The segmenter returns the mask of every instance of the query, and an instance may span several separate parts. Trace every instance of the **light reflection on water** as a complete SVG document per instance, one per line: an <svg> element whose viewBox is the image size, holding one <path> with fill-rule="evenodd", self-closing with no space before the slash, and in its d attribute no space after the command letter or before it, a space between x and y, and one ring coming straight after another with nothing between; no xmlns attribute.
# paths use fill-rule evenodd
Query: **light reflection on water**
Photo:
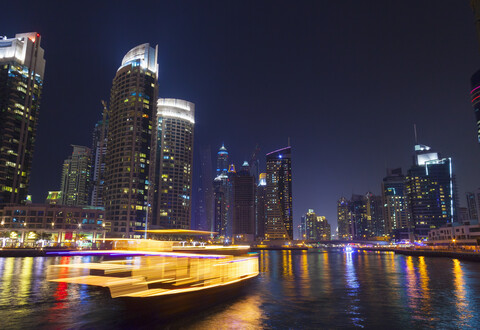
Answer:
<svg viewBox="0 0 480 330"><path fill-rule="evenodd" d="M12 258L0 258L0 328L111 328L126 327L203 329L208 328L254 329L263 328L341 328L350 327L385 328L479 328L480 264L444 258L407 257L388 253L358 252L348 254L334 250L315 249L308 251L263 251L259 253L260 274L243 295L203 311L169 321L155 319L155 313L162 305L151 305L151 316L135 320L122 303L109 297L108 293L98 288L85 286L45 282L46 270L49 264L88 262L99 261L98 257Z"/></svg>

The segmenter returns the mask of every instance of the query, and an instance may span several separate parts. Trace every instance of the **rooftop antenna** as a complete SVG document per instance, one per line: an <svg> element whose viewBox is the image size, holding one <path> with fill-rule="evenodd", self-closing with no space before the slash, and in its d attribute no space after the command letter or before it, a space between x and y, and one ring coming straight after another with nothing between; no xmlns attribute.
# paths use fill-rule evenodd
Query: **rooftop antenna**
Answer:
<svg viewBox="0 0 480 330"><path fill-rule="evenodd" d="M417 131L416 124L414 124L414 130L415 144L418 144L417 135Z"/></svg>

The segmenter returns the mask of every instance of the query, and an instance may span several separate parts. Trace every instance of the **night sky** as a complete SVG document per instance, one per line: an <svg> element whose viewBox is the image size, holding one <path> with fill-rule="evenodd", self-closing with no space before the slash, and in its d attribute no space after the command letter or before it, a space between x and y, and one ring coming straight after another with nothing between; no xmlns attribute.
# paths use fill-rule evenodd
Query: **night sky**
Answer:
<svg viewBox="0 0 480 330"><path fill-rule="evenodd" d="M62 162L71 152L71 144L91 146L92 132L95 122L101 118L101 99L109 100L112 79L126 52L137 45L146 42L159 45L159 96L184 99L196 103L195 151L197 160L199 146L209 144L215 152L223 141L237 166L249 158L257 142L261 148L261 168L265 167L265 153L287 145L288 136L292 144L294 222L298 225L301 215L311 208L328 219L333 231L336 226L336 202L339 197L370 191L378 195L386 167L401 167L405 171L411 165L414 141L413 124L417 124L419 142L430 146L443 155L452 157L458 182L461 206L465 204L464 192L480 187L480 148L476 140L475 120L469 97L469 78L480 66L480 59L472 12L468 0L337 1L154 1L150 3L117 1L30 1L9 1L2 3L0 34L12 37L17 33L36 31L40 33L47 63L30 188L34 202L43 202L48 190L59 190Z"/></svg>

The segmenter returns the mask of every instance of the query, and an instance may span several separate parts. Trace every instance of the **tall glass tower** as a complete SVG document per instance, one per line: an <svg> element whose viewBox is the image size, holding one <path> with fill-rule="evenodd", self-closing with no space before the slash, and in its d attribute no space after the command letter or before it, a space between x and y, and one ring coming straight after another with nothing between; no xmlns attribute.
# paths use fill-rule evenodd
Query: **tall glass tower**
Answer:
<svg viewBox="0 0 480 330"><path fill-rule="evenodd" d="M268 153L266 156L267 183L266 190L266 202L267 206L266 213L267 220L266 239L275 240L289 240L293 239L293 222L292 199L292 180L291 157L291 146Z"/></svg>
<svg viewBox="0 0 480 330"><path fill-rule="evenodd" d="M190 102L178 99L158 99L157 114L155 177L156 185L154 200L155 204L153 225L159 228L190 229L191 221L192 180L193 164L193 149L195 105Z"/></svg>
<svg viewBox="0 0 480 330"><path fill-rule="evenodd" d="M18 34L13 39L4 38L0 40L0 204L9 203L21 203L25 201L28 192L33 154L36 135L36 128L39 112L39 107L45 67L44 51L41 47L41 37L37 32Z"/></svg>
<svg viewBox="0 0 480 330"><path fill-rule="evenodd" d="M155 149L155 139L152 140L152 132L155 128L156 118L158 88L157 75L158 69L157 60L158 46L155 50L148 44L142 44L132 49L125 55L113 81L111 92L107 139L107 144L104 199L106 219L112 223L112 235L123 237L140 237L136 230L144 229L147 222L153 189L150 183L153 170L151 165L152 153Z"/></svg>

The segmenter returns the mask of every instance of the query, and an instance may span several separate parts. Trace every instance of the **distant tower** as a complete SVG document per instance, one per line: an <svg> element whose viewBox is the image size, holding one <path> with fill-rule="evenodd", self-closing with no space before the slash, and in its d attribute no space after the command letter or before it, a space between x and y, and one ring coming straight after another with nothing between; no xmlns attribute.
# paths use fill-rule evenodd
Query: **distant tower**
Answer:
<svg viewBox="0 0 480 330"><path fill-rule="evenodd" d="M474 110L477 129L477 139L480 144L480 70L479 70L473 74L471 78L471 100ZM480 47L480 0L471 0L471 5L474 12L475 18L475 22L477 34L478 42Z"/></svg>
<svg viewBox="0 0 480 330"><path fill-rule="evenodd" d="M200 185L197 196L197 229L212 231L214 231L214 201L212 167L212 158L210 146L204 146L200 148Z"/></svg>
<svg viewBox="0 0 480 330"><path fill-rule="evenodd" d="M352 239L352 224L349 212L349 201L345 197L341 197L337 202L337 212L338 234L338 239L342 240L343 239Z"/></svg>
<svg viewBox="0 0 480 330"><path fill-rule="evenodd" d="M261 173L259 176L258 182L256 190L256 237L260 239L264 239L266 230L266 211L267 207L266 202L266 185L267 187L266 178L266 173Z"/></svg>
<svg viewBox="0 0 480 330"><path fill-rule="evenodd" d="M232 178L233 194L233 236L235 237L235 241L254 241L255 237L255 177L250 174L250 165L245 161L240 171Z"/></svg>
<svg viewBox="0 0 480 330"><path fill-rule="evenodd" d="M290 146L268 153L266 157L267 181L266 194L267 213L266 211L267 221L266 238L272 240L289 240L293 239L293 222L292 199L292 177L291 154L291 147Z"/></svg>
<svg viewBox="0 0 480 330"><path fill-rule="evenodd" d="M27 197L30 180L31 167L36 135L36 129L39 112L40 98L42 90L45 66L44 51L40 46L41 38L37 32L18 34L13 38L0 39L0 204L9 203L23 203Z"/></svg>
<svg viewBox="0 0 480 330"><path fill-rule="evenodd" d="M157 59L157 49L152 48L149 44L142 44L132 49L125 55L113 81L111 92L109 115L108 146L105 161L106 165L104 194L105 216L112 224L112 236L138 237L142 234L135 231L145 229L151 202L150 198L154 187L151 183L153 173L154 147L156 140L151 137L155 134L158 90L157 74L158 70Z"/></svg>
<svg viewBox="0 0 480 330"><path fill-rule="evenodd" d="M223 174L227 174L228 170L228 152L224 145L223 143L217 154L217 161L216 176L218 176L223 173Z"/></svg>
<svg viewBox="0 0 480 330"><path fill-rule="evenodd" d="M90 204L96 207L103 207L103 196L105 164L105 157L107 145L107 133L108 121L101 120L96 123L93 134L92 153L92 178L91 182L92 190Z"/></svg>
<svg viewBox="0 0 480 330"><path fill-rule="evenodd" d="M156 204L153 225L160 228L175 229L190 229L191 221L192 178L193 166L193 151L195 107L194 103L178 99L162 99L158 99L157 128L157 141L155 178L156 182L155 202Z"/></svg>
<svg viewBox="0 0 480 330"><path fill-rule="evenodd" d="M91 149L87 147L75 145L72 145L73 149L72 155L64 161L61 184L62 202L63 205L79 206L85 206L89 204L91 171Z"/></svg>
<svg viewBox="0 0 480 330"><path fill-rule="evenodd" d="M387 169L387 175L382 182L382 197L384 208L385 234L391 234L393 230L408 228L410 221L410 215L408 211L405 193L405 178L400 167L395 169Z"/></svg>

